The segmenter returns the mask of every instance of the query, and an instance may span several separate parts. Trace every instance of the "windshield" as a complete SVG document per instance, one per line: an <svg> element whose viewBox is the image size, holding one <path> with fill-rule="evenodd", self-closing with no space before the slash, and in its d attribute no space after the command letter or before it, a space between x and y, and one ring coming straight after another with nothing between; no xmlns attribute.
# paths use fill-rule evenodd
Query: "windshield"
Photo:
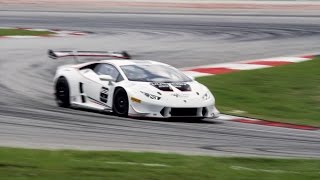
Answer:
<svg viewBox="0 0 320 180"><path fill-rule="evenodd" d="M143 64L145 65L128 65L120 66L127 78L131 81L155 82L164 82L168 83L177 82L188 82L192 81L191 79L181 72L174 68L169 66L154 64L147 65Z"/></svg>

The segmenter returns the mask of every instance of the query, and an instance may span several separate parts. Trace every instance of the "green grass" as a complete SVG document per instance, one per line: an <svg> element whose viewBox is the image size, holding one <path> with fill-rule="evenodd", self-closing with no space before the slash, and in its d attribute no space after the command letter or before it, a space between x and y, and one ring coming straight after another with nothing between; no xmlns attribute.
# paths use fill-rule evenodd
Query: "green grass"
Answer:
<svg viewBox="0 0 320 180"><path fill-rule="evenodd" d="M252 158L238 158L195 156L188 156L172 154L143 153L121 152L96 152L74 151L58 151L0 148L0 179L11 180L30 179L34 180L41 179L57 179L61 180L68 179L84 180L97 179L141 180L145 179L152 180L202 180L206 179L211 180L217 179L222 180L230 180L234 179L241 180L274 180L278 179L285 180L315 180L320 178L320 160L286 159ZM163 166L152 166L152 164L159 164Z"/></svg>
<svg viewBox="0 0 320 180"><path fill-rule="evenodd" d="M16 29L0 29L0 36L18 36L16 35L23 36L31 36L48 35L53 34L52 32L46 31L34 31L30 30Z"/></svg>
<svg viewBox="0 0 320 180"><path fill-rule="evenodd" d="M320 58L310 61L271 68L247 71L241 71L234 73L222 75L203 77L196 79L200 82L206 85L215 94L218 109L225 113L240 115L269 120L300 124L320 126Z"/></svg>

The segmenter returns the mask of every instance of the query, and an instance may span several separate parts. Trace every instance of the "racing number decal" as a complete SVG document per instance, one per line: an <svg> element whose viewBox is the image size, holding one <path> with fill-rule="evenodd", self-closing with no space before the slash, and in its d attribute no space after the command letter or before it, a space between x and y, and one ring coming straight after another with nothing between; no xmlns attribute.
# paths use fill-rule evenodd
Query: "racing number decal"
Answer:
<svg viewBox="0 0 320 180"><path fill-rule="evenodd" d="M108 102L108 97L109 89L104 87L103 86L100 92L100 101L106 103Z"/></svg>

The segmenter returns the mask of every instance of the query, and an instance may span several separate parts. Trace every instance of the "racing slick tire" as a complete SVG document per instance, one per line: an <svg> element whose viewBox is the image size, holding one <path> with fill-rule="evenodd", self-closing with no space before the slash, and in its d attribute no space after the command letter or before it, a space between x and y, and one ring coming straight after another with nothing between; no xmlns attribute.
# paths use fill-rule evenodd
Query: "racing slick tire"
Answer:
<svg viewBox="0 0 320 180"><path fill-rule="evenodd" d="M69 85L67 79L64 77L60 77L57 81L55 89L55 93L57 105L60 107L64 107L66 108L70 107L70 94Z"/></svg>
<svg viewBox="0 0 320 180"><path fill-rule="evenodd" d="M128 97L126 91L122 88L117 88L114 94L113 105L113 111L117 116L126 117L128 116L129 104Z"/></svg>

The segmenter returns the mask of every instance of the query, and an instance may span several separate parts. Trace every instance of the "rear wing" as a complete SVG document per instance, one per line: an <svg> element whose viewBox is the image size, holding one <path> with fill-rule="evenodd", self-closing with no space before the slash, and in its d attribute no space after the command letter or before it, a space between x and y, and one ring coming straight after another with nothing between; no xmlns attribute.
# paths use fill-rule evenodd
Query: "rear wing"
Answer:
<svg viewBox="0 0 320 180"><path fill-rule="evenodd" d="M125 51L118 52L108 51L56 51L49 49L48 52L48 56L53 59L56 59L66 57L74 57L74 58L77 62L77 57L105 57L112 58L127 59L131 59L131 56Z"/></svg>

